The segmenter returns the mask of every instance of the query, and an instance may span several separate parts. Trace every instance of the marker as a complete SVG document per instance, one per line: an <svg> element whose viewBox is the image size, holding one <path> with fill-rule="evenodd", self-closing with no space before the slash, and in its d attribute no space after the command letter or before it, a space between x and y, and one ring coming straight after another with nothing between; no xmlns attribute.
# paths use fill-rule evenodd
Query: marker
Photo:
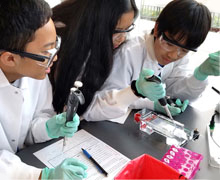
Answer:
<svg viewBox="0 0 220 180"><path fill-rule="evenodd" d="M81 148L86 157L92 161L93 163L94 164L95 164L98 170L106 176L108 176L108 173L100 166L98 162L93 159L93 158L85 149Z"/></svg>

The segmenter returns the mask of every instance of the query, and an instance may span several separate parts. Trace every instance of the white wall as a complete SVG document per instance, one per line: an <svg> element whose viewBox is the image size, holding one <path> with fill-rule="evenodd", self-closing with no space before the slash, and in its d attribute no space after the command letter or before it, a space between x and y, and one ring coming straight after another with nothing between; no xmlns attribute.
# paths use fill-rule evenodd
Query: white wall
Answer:
<svg viewBox="0 0 220 180"><path fill-rule="evenodd" d="M61 2L63 0L45 0L47 3L48 1L48 3L50 6L52 8Z"/></svg>

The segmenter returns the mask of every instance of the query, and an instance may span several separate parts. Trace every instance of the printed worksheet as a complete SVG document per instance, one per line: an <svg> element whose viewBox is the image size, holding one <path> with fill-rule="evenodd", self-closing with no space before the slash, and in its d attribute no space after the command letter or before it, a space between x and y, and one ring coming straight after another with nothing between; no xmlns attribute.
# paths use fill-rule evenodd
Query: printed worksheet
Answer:
<svg viewBox="0 0 220 180"><path fill-rule="evenodd" d="M63 140L58 141L34 153L34 155L48 167L51 168L55 167L61 163L65 158L74 158L79 160L88 166L87 172L88 176L85 180L96 180L109 179L113 179L116 174L131 160L129 159L105 143L84 130L79 130L81 131L76 132L72 138L68 138L67 142L65 147L63 149ZM103 167L108 174L108 177L98 171L96 167L82 152L81 148L87 150L90 155Z"/></svg>

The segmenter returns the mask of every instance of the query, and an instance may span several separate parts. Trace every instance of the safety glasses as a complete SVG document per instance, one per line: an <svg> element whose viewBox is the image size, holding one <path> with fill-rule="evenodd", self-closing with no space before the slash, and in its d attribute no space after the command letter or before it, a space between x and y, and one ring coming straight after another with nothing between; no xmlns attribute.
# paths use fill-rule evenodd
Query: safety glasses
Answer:
<svg viewBox="0 0 220 180"><path fill-rule="evenodd" d="M176 50L178 52L178 56L182 56L186 54L190 51L194 51L194 52L198 51L195 49L191 49L193 48L186 47L178 43L177 42L170 39L165 35L166 34L162 32L161 36L159 37L159 41L161 45L161 47L165 49L166 51L171 52Z"/></svg>
<svg viewBox="0 0 220 180"><path fill-rule="evenodd" d="M131 31L135 28L135 24L133 23L132 22L131 26L130 26L125 30L120 30L116 29L114 30L114 34L121 33L127 33Z"/></svg>
<svg viewBox="0 0 220 180"><path fill-rule="evenodd" d="M6 50L4 51L8 51L12 53L20 55L20 56L29 58L34 60L39 61L38 65L48 68L57 54L60 48L61 44L61 37L57 36L56 39L56 47L52 49L45 51L47 53L51 55L47 56L44 56L36 54L26 52L22 51L12 50ZM44 62L47 60L47 63Z"/></svg>

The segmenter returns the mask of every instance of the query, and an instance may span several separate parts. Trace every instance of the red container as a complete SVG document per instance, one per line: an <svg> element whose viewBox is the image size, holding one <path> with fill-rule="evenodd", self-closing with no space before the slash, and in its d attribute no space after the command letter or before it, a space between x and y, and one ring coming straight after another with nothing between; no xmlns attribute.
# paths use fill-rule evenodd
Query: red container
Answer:
<svg viewBox="0 0 220 180"><path fill-rule="evenodd" d="M130 161L114 179L116 180L127 179L187 179L174 169L147 154L144 154L135 159Z"/></svg>

